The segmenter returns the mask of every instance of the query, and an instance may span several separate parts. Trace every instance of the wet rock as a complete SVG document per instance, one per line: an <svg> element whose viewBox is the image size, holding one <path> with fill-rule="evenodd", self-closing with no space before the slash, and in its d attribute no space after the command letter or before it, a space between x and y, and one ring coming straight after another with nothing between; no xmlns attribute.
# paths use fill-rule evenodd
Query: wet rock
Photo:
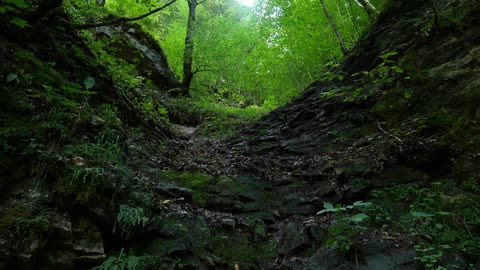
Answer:
<svg viewBox="0 0 480 270"><path fill-rule="evenodd" d="M336 251L332 249L325 249L318 252L312 257L307 260L305 264L304 270L349 270L356 269L354 263L347 261L345 255Z"/></svg>
<svg viewBox="0 0 480 270"><path fill-rule="evenodd" d="M223 225L229 227L234 228L236 224L236 221L234 219L228 218L223 218L225 219L221 219L222 226Z"/></svg>
<svg viewBox="0 0 480 270"><path fill-rule="evenodd" d="M423 267L418 263L415 260L416 253L412 250L410 251L402 252L397 254L391 255L381 253L369 256L365 258L367 265L361 268L367 270L403 270L403 269L407 270L423 269Z"/></svg>
<svg viewBox="0 0 480 270"><path fill-rule="evenodd" d="M50 269L66 270L73 269L75 265L75 261L76 257L75 253L67 250L56 250L52 252L50 252L46 255L42 256L41 260L45 260L45 265L47 265L52 268Z"/></svg>
<svg viewBox="0 0 480 270"><path fill-rule="evenodd" d="M173 183L163 182L159 182L155 187L155 191L161 194L166 195L170 197L176 198L180 198L183 197L186 201L191 202L192 202L192 190L187 188L181 187Z"/></svg>
<svg viewBox="0 0 480 270"><path fill-rule="evenodd" d="M103 37L112 39L110 45L114 54L128 62L134 64L142 75L150 79L161 89L171 89L179 87L180 84L168 66L167 59L162 49L154 39L148 34L140 29L140 27L133 24L124 24L120 26L104 26L95 28L96 37Z"/></svg>
<svg viewBox="0 0 480 270"><path fill-rule="evenodd" d="M444 254L443 256L440 260L440 265L447 268L448 269L455 269L464 270L469 269L469 263L466 257L459 250L453 249L448 249L443 252Z"/></svg>
<svg viewBox="0 0 480 270"><path fill-rule="evenodd" d="M74 235L74 239L72 249L77 257L76 259L79 263L96 265L100 260L100 262L106 258L104 250L103 242L103 238L101 233L97 226L88 219L80 217L72 218L72 230Z"/></svg>
<svg viewBox="0 0 480 270"><path fill-rule="evenodd" d="M281 225L276 236L280 247L278 253L284 255L291 254L289 255L295 254L305 248L312 244L312 240L308 234L307 230L300 220L292 221Z"/></svg>

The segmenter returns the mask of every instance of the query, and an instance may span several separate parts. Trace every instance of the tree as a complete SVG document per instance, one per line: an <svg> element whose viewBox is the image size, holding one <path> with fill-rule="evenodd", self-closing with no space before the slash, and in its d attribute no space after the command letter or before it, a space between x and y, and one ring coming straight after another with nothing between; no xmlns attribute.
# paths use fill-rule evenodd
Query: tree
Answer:
<svg viewBox="0 0 480 270"><path fill-rule="evenodd" d="M188 15L187 30L185 40L185 46L183 62L183 70L182 91L182 95L188 96L191 84L193 79L194 73L192 70L193 61L194 39L196 24L195 22L196 18L196 9L198 5L204 3L206 0L199 2L196 0L187 0L189 12Z"/></svg>
<svg viewBox="0 0 480 270"><path fill-rule="evenodd" d="M138 16L132 17L121 17L108 21L96 23L88 24L74 25L72 25L78 29L85 29L103 26L110 25L119 24L125 22L129 22L143 19L162 10L163 10L177 1L178 0L171 0L165 4L146 13Z"/></svg>
<svg viewBox="0 0 480 270"><path fill-rule="evenodd" d="M365 10L366 11L368 16L371 21L375 21L378 15L378 11L376 9L369 1L370 0L357 0L360 4Z"/></svg>
<svg viewBox="0 0 480 270"><path fill-rule="evenodd" d="M324 12L334 32L343 53L345 56L348 52L348 50L346 46L342 36L333 18L328 10L324 0L320 0L321 5Z"/></svg>

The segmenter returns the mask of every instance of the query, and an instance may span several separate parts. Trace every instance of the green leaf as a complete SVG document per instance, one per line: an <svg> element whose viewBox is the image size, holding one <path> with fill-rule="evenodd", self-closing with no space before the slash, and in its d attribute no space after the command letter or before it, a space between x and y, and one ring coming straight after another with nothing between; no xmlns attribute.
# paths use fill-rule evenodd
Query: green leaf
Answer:
<svg viewBox="0 0 480 270"><path fill-rule="evenodd" d="M390 57L398 54L398 52L390 52L385 54L384 54L379 57L383 59L388 59Z"/></svg>
<svg viewBox="0 0 480 270"><path fill-rule="evenodd" d="M419 212L413 211L415 212L411 212L411 215L416 218L429 218L434 216L433 214L429 214L424 212Z"/></svg>
<svg viewBox="0 0 480 270"><path fill-rule="evenodd" d="M332 203L328 202L324 202L323 206L324 206L325 209L334 209L334 207Z"/></svg>
<svg viewBox="0 0 480 270"><path fill-rule="evenodd" d="M372 205L372 203L370 202L356 201L358 202L355 202L354 201L353 206L358 207L367 207Z"/></svg>
<svg viewBox="0 0 480 270"><path fill-rule="evenodd" d="M17 79L18 79L18 75L15 73L10 73L7 75L6 82L7 83L9 83Z"/></svg>
<svg viewBox="0 0 480 270"><path fill-rule="evenodd" d="M28 26L28 22L24 20L17 17L13 17L10 21L10 23L11 23L20 27L23 28L26 26Z"/></svg>
<svg viewBox="0 0 480 270"><path fill-rule="evenodd" d="M336 241L335 238L328 238L326 242L327 247L328 246L332 246L334 245Z"/></svg>
<svg viewBox="0 0 480 270"><path fill-rule="evenodd" d="M96 84L95 79L91 77L86 77L88 78L85 78L83 82L86 90L88 90L92 89L95 85Z"/></svg>
<svg viewBox="0 0 480 270"><path fill-rule="evenodd" d="M394 69L397 73L404 73L404 69L398 66L395 66Z"/></svg>
<svg viewBox="0 0 480 270"><path fill-rule="evenodd" d="M410 99L412 96L412 91L408 90L410 91L405 91L404 94L405 99Z"/></svg>
<svg viewBox="0 0 480 270"><path fill-rule="evenodd" d="M16 6L19 8L28 8L30 6L26 1L22 0L4 0L4 2L15 5Z"/></svg>
<svg viewBox="0 0 480 270"><path fill-rule="evenodd" d="M350 220L356 223L362 222L363 221L369 217L368 215L362 213L358 213L360 214L357 214L351 217Z"/></svg>

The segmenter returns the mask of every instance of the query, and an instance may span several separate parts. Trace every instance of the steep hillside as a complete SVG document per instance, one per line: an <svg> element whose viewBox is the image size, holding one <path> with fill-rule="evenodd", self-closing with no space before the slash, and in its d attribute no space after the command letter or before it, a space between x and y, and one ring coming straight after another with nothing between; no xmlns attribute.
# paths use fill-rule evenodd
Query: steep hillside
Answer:
<svg viewBox="0 0 480 270"><path fill-rule="evenodd" d="M179 84L171 73L161 47L137 26L126 24L80 31L72 27L69 17L60 10L45 14L27 11L30 27L20 28L8 21L18 13L8 13L0 19L6 25L0 34L0 96L0 269L280 269L466 269L480 269L480 185L478 175L480 160L479 114L480 72L480 7L478 1L456 0L403 0L391 2L370 31L342 63L329 65L330 69L301 96L283 108L279 108L226 141L202 138L187 128L189 138L176 131L167 116L180 119L170 95Z"/></svg>

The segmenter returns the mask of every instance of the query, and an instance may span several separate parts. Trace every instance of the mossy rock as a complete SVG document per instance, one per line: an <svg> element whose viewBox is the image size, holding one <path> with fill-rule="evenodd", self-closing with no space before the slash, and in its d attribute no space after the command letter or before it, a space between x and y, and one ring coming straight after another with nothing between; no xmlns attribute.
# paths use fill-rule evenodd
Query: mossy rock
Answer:
<svg viewBox="0 0 480 270"><path fill-rule="evenodd" d="M206 174L186 172L169 171L165 171L160 174L167 180L176 183L183 187L193 190L193 203L200 206L205 205L212 196L213 195L210 191L209 187L214 186L216 182L215 178Z"/></svg>

